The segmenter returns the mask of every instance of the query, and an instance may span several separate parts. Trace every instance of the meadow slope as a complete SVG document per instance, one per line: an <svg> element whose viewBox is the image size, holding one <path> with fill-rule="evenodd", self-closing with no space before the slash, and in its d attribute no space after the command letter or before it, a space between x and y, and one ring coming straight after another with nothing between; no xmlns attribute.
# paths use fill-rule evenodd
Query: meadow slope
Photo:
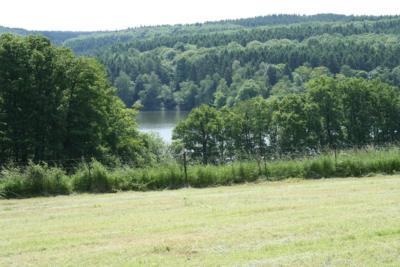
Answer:
<svg viewBox="0 0 400 267"><path fill-rule="evenodd" d="M377 176L366 178L308 180L293 180L201 189L187 189L151 192L130 192L111 194L90 194L18 200L0 200L0 266L199 266L398 266L400 259L400 176Z"/></svg>

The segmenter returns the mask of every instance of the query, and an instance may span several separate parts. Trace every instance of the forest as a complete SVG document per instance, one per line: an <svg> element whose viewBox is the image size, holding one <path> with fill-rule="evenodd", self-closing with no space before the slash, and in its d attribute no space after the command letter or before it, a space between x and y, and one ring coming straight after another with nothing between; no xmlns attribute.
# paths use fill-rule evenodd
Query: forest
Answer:
<svg viewBox="0 0 400 267"><path fill-rule="evenodd" d="M400 17L338 17L326 16L308 18L292 16L273 18L256 18L252 20L226 22L218 24L206 24L186 26L148 29L144 37L121 41L108 44L113 35L97 35L68 40L65 44L79 53L95 56L106 68L111 82L117 89L117 93L128 107L139 102L144 110L175 109L189 110L202 104L212 105L217 107L230 106L249 97L241 93L251 82L255 94L266 98L288 92L303 92L305 83L312 77L322 74L330 76L341 74L347 77L358 77L371 80L376 79L395 86L400 86L400 47L398 37L400 30ZM91 47L94 43L96 48Z"/></svg>
<svg viewBox="0 0 400 267"><path fill-rule="evenodd" d="M129 108L136 103L144 110L173 109L189 110L202 104L206 104L218 107L231 106L247 97L240 94L251 80L257 95L267 98L284 92L303 92L305 84L312 75L325 74L331 76L341 74L347 77L357 77L371 80L377 79L394 86L400 86L400 47L399 43L400 23L400 16L348 16L332 14L321 14L309 16L289 15L276 15L243 19L182 25L166 25L134 28L112 32L31 32L20 29L0 28L0 32L12 32L23 35L32 34L43 34L55 44L71 48L76 54L95 57L105 67L110 83L117 88L117 94Z"/></svg>

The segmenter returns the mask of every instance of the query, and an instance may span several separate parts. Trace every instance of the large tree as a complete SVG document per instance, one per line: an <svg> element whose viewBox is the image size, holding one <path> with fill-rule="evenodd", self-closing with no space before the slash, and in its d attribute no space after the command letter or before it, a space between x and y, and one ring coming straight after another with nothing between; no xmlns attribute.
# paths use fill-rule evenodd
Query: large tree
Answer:
<svg viewBox="0 0 400 267"><path fill-rule="evenodd" d="M192 158L199 160L204 164L212 163L219 159L218 154L219 152L217 144L219 132L222 130L222 122L220 114L215 108L205 105L201 105L201 106L192 110L187 119L179 123L174 130L173 139L177 140L181 140L185 147L187 149L192 152Z"/></svg>
<svg viewBox="0 0 400 267"><path fill-rule="evenodd" d="M102 159L109 156L117 156L121 154L133 161L140 156L141 142L134 119L134 111L127 110L115 94L115 90L110 86L104 68L94 60L82 57L75 57L69 50L52 46L48 40L42 37L29 36L25 38L9 35L2 35L0 39L0 135L1 159L25 163L29 160L55 162L84 157L96 157Z"/></svg>
<svg viewBox="0 0 400 267"><path fill-rule="evenodd" d="M341 97L339 90L337 87L337 81L333 78L326 76L322 76L312 80L306 84L308 94L311 102L316 103L318 115L320 117L321 129L323 131L319 131L320 141L320 146L326 146L330 148L334 148L337 147L339 141L342 139L343 135L341 127L341 122L343 121L343 117Z"/></svg>

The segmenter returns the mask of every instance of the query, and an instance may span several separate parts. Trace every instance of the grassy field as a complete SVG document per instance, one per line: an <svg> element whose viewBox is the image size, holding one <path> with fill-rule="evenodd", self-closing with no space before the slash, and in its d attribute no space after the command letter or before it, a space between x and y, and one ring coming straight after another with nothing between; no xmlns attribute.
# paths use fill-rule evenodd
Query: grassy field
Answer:
<svg viewBox="0 0 400 267"><path fill-rule="evenodd" d="M400 176L379 176L379 177L312 180L293 180L203 189L184 189L172 191L144 192L91 195L78 195L18 200L0 200L0 266L166 266L345 266L400 266Z"/></svg>

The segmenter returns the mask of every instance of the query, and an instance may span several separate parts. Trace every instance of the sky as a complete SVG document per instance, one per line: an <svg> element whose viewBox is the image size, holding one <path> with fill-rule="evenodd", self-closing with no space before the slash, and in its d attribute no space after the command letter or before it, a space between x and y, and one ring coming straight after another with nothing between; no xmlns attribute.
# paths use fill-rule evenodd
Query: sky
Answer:
<svg viewBox="0 0 400 267"><path fill-rule="evenodd" d="M180 24L259 16L274 14L306 14L329 13L367 15L389 15L400 14L400 0L243 0L239 1L235 0L6 0L1 3L0 18L0 26L24 28L31 30L64 30L85 31L125 29L129 27L168 24Z"/></svg>

